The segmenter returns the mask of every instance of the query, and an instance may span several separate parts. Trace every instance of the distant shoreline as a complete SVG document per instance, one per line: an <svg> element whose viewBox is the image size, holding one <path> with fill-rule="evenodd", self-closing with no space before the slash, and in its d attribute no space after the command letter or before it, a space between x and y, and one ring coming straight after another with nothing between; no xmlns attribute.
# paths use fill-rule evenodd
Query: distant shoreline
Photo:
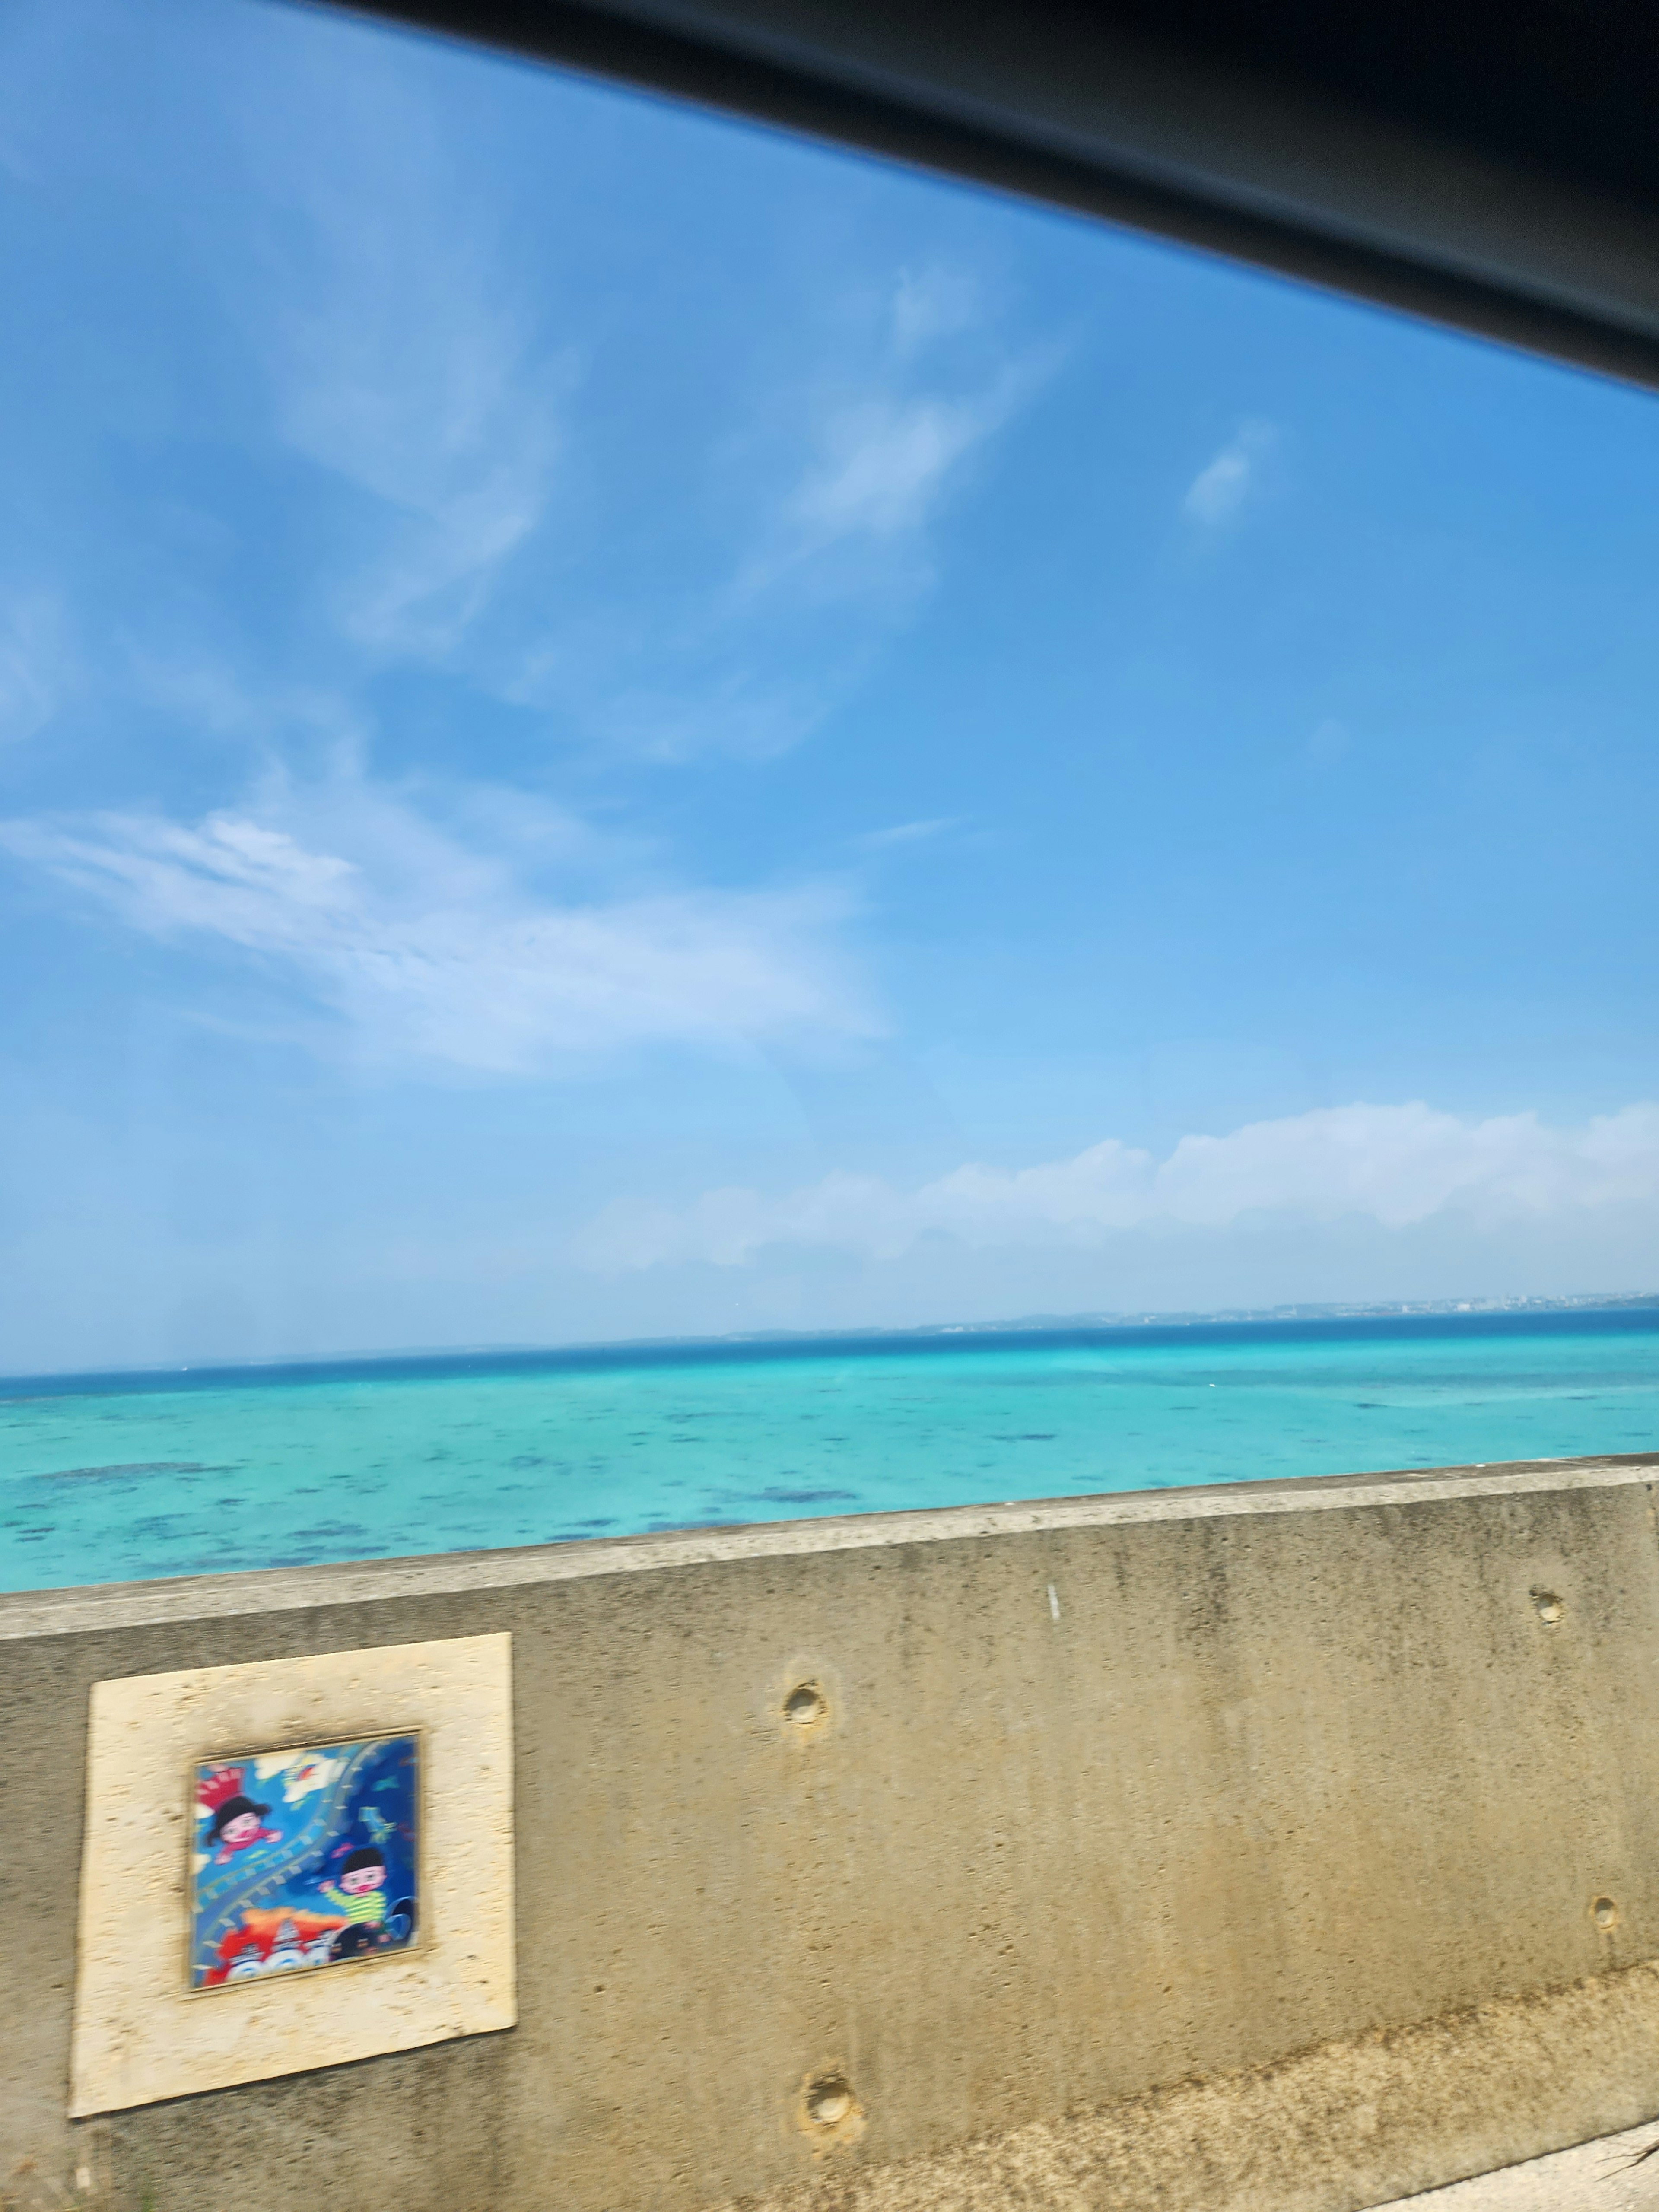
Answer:
<svg viewBox="0 0 1659 2212"><path fill-rule="evenodd" d="M0 1397L219 1388L294 1381L456 1374L714 1364L724 1359L878 1354L1048 1340L1057 1347L1126 1334L1176 1342L1196 1334L1233 1342L1259 1332L1282 1337L1339 1335L1364 1323L1433 1334L1468 1327L1476 1334L1525 1334L1528 1323L1575 1317L1589 1322L1620 1316L1659 1328L1659 1291L1538 1297L1280 1305L1270 1308L1025 1316L985 1322L933 1323L908 1328L743 1332L712 1337L611 1340L551 1346L507 1344L376 1350L150 1367L49 1370L0 1377Z"/></svg>

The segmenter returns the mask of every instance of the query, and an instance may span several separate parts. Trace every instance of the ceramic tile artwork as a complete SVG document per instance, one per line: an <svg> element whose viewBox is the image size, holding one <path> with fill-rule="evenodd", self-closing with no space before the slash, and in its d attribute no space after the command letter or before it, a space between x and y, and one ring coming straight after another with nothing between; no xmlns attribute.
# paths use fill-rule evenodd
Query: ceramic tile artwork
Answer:
<svg viewBox="0 0 1659 2212"><path fill-rule="evenodd" d="M189 1984L195 1990L300 1970L329 1967L406 1949L415 1942L419 1923L420 1738L409 1734L228 1756L202 1762L194 1769Z"/></svg>

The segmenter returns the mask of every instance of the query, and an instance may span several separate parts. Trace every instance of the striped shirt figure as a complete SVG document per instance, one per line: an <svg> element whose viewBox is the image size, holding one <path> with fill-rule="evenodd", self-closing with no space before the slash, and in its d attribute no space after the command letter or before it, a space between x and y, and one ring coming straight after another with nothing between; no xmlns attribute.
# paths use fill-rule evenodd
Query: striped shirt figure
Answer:
<svg viewBox="0 0 1659 2212"><path fill-rule="evenodd" d="M320 1892L354 1925L378 1926L385 1921L387 1901L385 1892L386 1872L384 1854L372 1845L352 1850L345 1859L337 1887L331 1881L319 1884Z"/></svg>

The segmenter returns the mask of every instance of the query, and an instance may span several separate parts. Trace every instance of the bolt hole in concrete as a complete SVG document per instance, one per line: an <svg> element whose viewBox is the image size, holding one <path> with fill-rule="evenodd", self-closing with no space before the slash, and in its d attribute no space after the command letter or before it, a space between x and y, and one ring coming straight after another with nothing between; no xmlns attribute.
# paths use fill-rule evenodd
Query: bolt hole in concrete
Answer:
<svg viewBox="0 0 1659 2212"><path fill-rule="evenodd" d="M1561 1620L1564 1611L1563 1601L1559 1596L1548 1591L1539 1589L1532 1593L1533 1602L1541 1620L1552 1625Z"/></svg>
<svg viewBox="0 0 1659 2212"><path fill-rule="evenodd" d="M1595 1899L1592 1910L1596 1926L1602 1930L1610 1930L1617 1924L1619 1914L1615 1901L1604 1896Z"/></svg>
<svg viewBox="0 0 1659 2212"><path fill-rule="evenodd" d="M797 1686L786 1699L783 1709L786 1718L799 1726L807 1727L822 1720L828 1712L827 1700L815 1684L805 1683Z"/></svg>
<svg viewBox="0 0 1659 2212"><path fill-rule="evenodd" d="M808 2118L815 2125L827 2129L840 2126L854 2112L855 2100L849 2084L840 2076L828 2076L813 2081L808 2087L805 2102Z"/></svg>

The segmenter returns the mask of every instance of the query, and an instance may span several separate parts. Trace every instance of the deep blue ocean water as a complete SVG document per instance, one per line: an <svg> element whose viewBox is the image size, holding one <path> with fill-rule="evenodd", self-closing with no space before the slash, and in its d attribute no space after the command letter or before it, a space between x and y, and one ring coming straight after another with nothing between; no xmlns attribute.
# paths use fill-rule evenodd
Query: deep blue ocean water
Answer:
<svg viewBox="0 0 1659 2212"><path fill-rule="evenodd" d="M1659 1449L1659 1310L1521 1314L702 1345L0 1382L0 1589L31 1589L213 1571L412 1554L702 1525L1473 1462Z"/></svg>

